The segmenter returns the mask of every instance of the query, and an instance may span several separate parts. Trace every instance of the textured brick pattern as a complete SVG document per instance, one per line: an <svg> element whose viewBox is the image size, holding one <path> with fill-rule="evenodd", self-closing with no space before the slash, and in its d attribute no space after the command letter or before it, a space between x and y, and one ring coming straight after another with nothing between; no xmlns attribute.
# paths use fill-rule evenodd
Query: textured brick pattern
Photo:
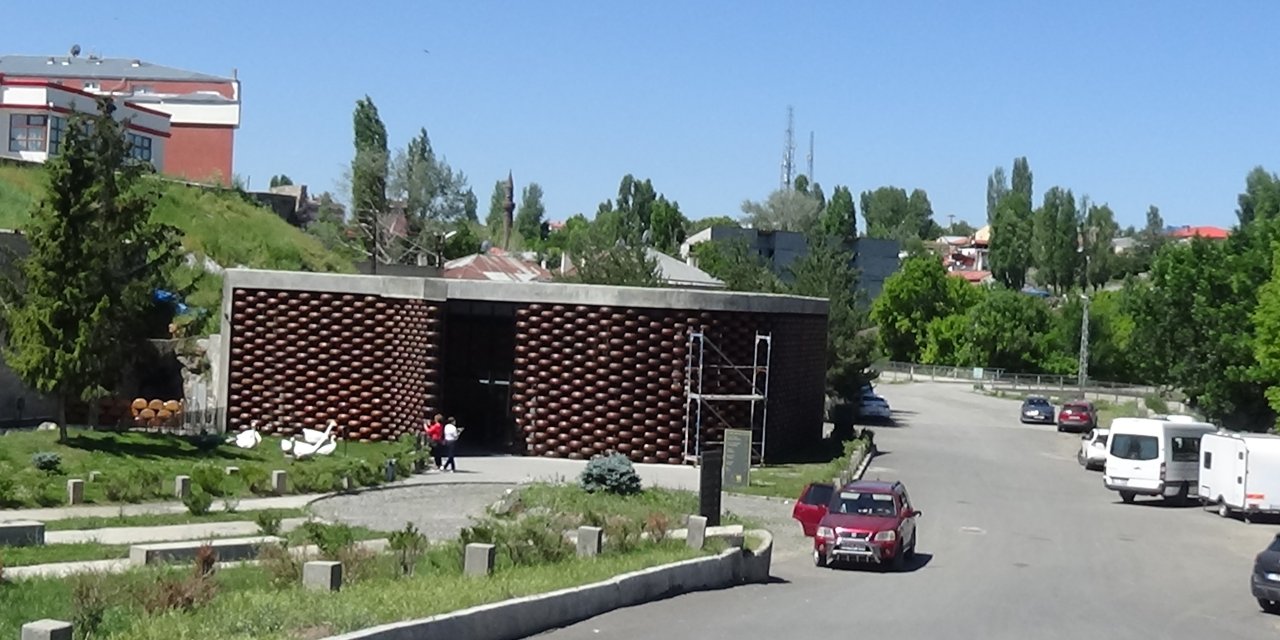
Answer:
<svg viewBox="0 0 1280 640"><path fill-rule="evenodd" d="M406 431L418 427L429 414L438 411L440 307L427 301L350 294L236 289L233 293L227 430L244 430L256 419L262 432L290 436L303 426L322 429L331 418L344 428L343 437L363 441L392 440Z"/></svg>
<svg viewBox="0 0 1280 640"><path fill-rule="evenodd" d="M825 388L827 318L822 316L788 315L771 316L771 322L774 347L770 373L768 416L770 427L765 460L777 460L779 454L810 446L822 438Z"/></svg>

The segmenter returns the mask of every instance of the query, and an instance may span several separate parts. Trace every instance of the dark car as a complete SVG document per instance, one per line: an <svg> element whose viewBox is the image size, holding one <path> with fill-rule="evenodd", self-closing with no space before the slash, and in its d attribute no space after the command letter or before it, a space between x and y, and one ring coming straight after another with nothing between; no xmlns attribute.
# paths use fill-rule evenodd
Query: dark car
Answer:
<svg viewBox="0 0 1280 640"><path fill-rule="evenodd" d="M1097 425L1096 408L1088 401L1072 401L1064 403L1057 419L1057 428L1058 432L1067 431L1082 433L1094 429Z"/></svg>
<svg viewBox="0 0 1280 640"><path fill-rule="evenodd" d="M1054 414L1054 408L1047 398L1039 397L1028 397L1023 401L1020 411L1020 418L1022 423L1032 423L1053 424L1055 419Z"/></svg>
<svg viewBox="0 0 1280 640"><path fill-rule="evenodd" d="M906 561L913 559L916 551L916 519L922 514L913 507L903 482L857 481L846 485L836 492L827 484L815 484L807 486L793 509L793 517L800 521L807 535L814 535L814 565L825 567L840 562L867 562L898 570L905 568ZM830 496L824 505L817 501L821 496Z"/></svg>
<svg viewBox="0 0 1280 640"><path fill-rule="evenodd" d="M1251 582L1252 595L1257 599L1259 605L1264 611L1274 614L1280 614L1280 534L1277 534L1268 546L1256 556Z"/></svg>

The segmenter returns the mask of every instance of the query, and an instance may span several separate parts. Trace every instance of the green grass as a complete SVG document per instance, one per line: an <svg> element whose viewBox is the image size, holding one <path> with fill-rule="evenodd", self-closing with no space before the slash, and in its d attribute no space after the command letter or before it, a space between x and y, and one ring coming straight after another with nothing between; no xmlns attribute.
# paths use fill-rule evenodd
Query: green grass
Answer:
<svg viewBox="0 0 1280 640"><path fill-rule="evenodd" d="M120 527L145 527L211 523L252 521L257 512L232 512L218 511L199 516L188 513L122 515L111 517L77 517L60 520L52 520L45 522L45 531L56 531L79 530ZM270 509L283 519L290 518L306 517L310 514L304 509Z"/></svg>
<svg viewBox="0 0 1280 640"><path fill-rule="evenodd" d="M410 443L342 443L332 456L297 462L283 455L275 438L267 438L257 449L245 450L224 444L210 450L201 450L193 440L170 435L133 432L73 431L67 444L57 444L57 432L12 432L0 437L0 506L18 507L59 506L65 504L67 478L87 479L91 470L103 473L95 482L85 482L85 502L96 504L155 501L171 501L175 475L191 475L193 488L202 487L211 495L269 495L270 472L278 468L288 472L291 493L323 493L340 489L343 476L350 476L358 487L382 484L385 459L396 456L401 462L400 477L407 476ZM37 470L30 460L36 452L55 452L62 458L61 468L55 473ZM241 468L238 478L228 479L223 470L229 465Z"/></svg>
<svg viewBox="0 0 1280 640"><path fill-rule="evenodd" d="M748 487L735 489L737 493L792 499L798 498L805 485L816 482L829 482L846 470L851 455L865 445L863 440L854 440L846 444L845 449L841 454L824 462L813 462L772 465L754 468L750 472L750 483Z"/></svg>
<svg viewBox="0 0 1280 640"><path fill-rule="evenodd" d="M317 239L284 221L272 211L249 201L230 190L204 189L152 178L158 196L153 213L153 221L172 225L182 231L184 249L198 256L208 256L226 269L242 265L253 268L304 271L353 273L355 269L350 259L329 250ZM32 208L44 195L44 175L42 167L0 163L0 228L21 229L29 222ZM186 304L207 311L195 327L196 333L205 334L217 331L222 284L220 276L182 265L169 274L170 285L176 290L188 292Z"/></svg>
<svg viewBox="0 0 1280 640"><path fill-rule="evenodd" d="M620 496L601 492L589 493L574 485L533 484L525 488L520 495L520 505L526 509L544 509L553 514L575 515L604 514L617 515L642 522L653 513L662 513L673 522L679 522L679 517L698 512L698 497L693 492L658 488L649 488L638 494L630 496Z"/></svg>
<svg viewBox="0 0 1280 640"><path fill-rule="evenodd" d="M606 554L594 559L572 559L548 565L509 567L485 579L462 577L457 545L438 545L418 563L414 577L395 578L392 556L376 556L360 569L361 577L334 594L303 591L296 583L278 587L271 582L271 568L260 566L219 570L214 577L219 587L213 600L189 613L147 614L136 596L166 576L189 576L189 569L139 570L117 575L91 576L71 580L33 579L0 584L0 637L17 637L21 624L43 618L72 620L74 615L73 583L89 585L104 596L108 605L96 638L171 640L175 638L262 639L320 637L401 620L415 619L484 604L604 580L618 574L702 555L680 543L648 544L627 554Z"/></svg>

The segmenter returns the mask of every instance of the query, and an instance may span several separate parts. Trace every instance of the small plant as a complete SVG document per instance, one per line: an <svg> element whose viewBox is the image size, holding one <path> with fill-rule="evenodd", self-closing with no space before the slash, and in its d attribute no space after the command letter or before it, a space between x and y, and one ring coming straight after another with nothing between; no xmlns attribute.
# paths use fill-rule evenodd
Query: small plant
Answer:
<svg viewBox="0 0 1280 640"><path fill-rule="evenodd" d="M281 532L282 518L278 512L271 510L264 510L255 513L255 521L261 533L266 536L277 536Z"/></svg>
<svg viewBox="0 0 1280 640"><path fill-rule="evenodd" d="M208 464L196 465L192 470L191 477L193 485L212 496L221 496L226 493L227 477L225 470L216 466Z"/></svg>
<svg viewBox="0 0 1280 640"><path fill-rule="evenodd" d="M621 454L612 454L607 456L593 458L582 471L579 481L581 488L590 493L604 492L620 495L629 495L641 493L641 481L630 460Z"/></svg>
<svg viewBox="0 0 1280 640"><path fill-rule="evenodd" d="M412 523L406 523L404 530L392 533L389 537L389 548L396 553L401 575L412 576L418 563L425 552L428 542L426 536L420 533Z"/></svg>
<svg viewBox="0 0 1280 640"><path fill-rule="evenodd" d="M1168 404L1165 399L1156 394L1152 394L1144 397L1144 402L1147 408L1157 414L1163 415L1167 415L1170 413Z"/></svg>
<svg viewBox="0 0 1280 640"><path fill-rule="evenodd" d="M8 465L0 465L0 508L14 506L19 502L17 498L17 484L13 476L14 472Z"/></svg>
<svg viewBox="0 0 1280 640"><path fill-rule="evenodd" d="M670 525L670 518L665 512L652 512L647 516L644 527L644 530L653 541L657 543L661 543L667 538Z"/></svg>
<svg viewBox="0 0 1280 640"><path fill-rule="evenodd" d="M61 486L56 482L42 483L32 489L33 499L40 507L54 507L64 505L67 501L67 495L65 487Z"/></svg>
<svg viewBox="0 0 1280 640"><path fill-rule="evenodd" d="M297 584L301 578L304 559L296 556L289 551L288 547L280 544L269 544L261 547L258 556L259 563L266 571L270 578L273 585L277 587L291 587Z"/></svg>
<svg viewBox="0 0 1280 640"><path fill-rule="evenodd" d="M349 526L342 524L329 524L313 521L308 521L302 526L306 540L317 547L324 558L330 560L335 560L342 550L352 547L355 541L354 531Z"/></svg>
<svg viewBox="0 0 1280 640"><path fill-rule="evenodd" d="M607 540L608 551L618 553L626 553L632 551L638 547L641 540L642 524L624 516L611 516L606 522L604 529L604 534Z"/></svg>
<svg viewBox="0 0 1280 640"><path fill-rule="evenodd" d="M243 465L240 474L243 485L250 492L256 495L267 495L272 493L273 489L270 482L270 474L267 469L259 465Z"/></svg>
<svg viewBox="0 0 1280 640"><path fill-rule="evenodd" d="M62 461L60 455L55 452L39 452L32 455L31 460L32 465L37 469L49 473L59 473Z"/></svg>
<svg viewBox="0 0 1280 640"><path fill-rule="evenodd" d="M343 581L355 584L374 577L379 573L379 568L386 565L378 562L379 556L373 551L353 545L340 549L333 558L343 565Z"/></svg>
<svg viewBox="0 0 1280 640"><path fill-rule="evenodd" d="M216 552L210 544L204 544L197 549L195 557L193 561L193 571L195 576L199 578L206 578L212 575L215 570L218 559Z"/></svg>
<svg viewBox="0 0 1280 640"><path fill-rule="evenodd" d="M94 637L101 626L110 603L104 579L101 574L91 572L72 576L72 623L76 638L85 639Z"/></svg>
<svg viewBox="0 0 1280 640"><path fill-rule="evenodd" d="M212 496L202 490L193 490L183 501L189 512L195 516L202 516L208 514L212 505L213 500Z"/></svg>

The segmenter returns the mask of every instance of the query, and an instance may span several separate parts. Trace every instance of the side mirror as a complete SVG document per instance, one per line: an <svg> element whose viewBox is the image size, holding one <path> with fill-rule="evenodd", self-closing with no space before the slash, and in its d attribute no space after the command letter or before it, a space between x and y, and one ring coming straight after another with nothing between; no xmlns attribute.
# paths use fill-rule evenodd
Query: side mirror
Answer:
<svg viewBox="0 0 1280 640"><path fill-rule="evenodd" d="M922 511L918 510L916 510L911 513L912 517L918 517L922 516Z"/></svg>

